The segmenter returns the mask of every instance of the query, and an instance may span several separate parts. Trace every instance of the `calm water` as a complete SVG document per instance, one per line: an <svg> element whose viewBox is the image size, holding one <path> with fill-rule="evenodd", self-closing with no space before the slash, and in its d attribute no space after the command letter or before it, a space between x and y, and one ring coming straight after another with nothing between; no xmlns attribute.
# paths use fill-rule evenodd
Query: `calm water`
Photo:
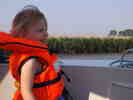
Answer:
<svg viewBox="0 0 133 100"><path fill-rule="evenodd" d="M75 59L77 60L72 59L68 60L70 59L64 59L60 61L64 62L61 64L66 65L75 65L84 66L88 66L92 67L90 66L101 67L109 67L109 64L113 61L115 60L109 60L111 59L106 60L102 59L104 60L79 60Z"/></svg>

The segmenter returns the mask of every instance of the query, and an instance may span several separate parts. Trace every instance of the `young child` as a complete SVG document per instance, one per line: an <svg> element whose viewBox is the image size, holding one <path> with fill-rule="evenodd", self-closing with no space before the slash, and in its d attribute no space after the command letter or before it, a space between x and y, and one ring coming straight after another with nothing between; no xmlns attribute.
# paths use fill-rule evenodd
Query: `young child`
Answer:
<svg viewBox="0 0 133 100"><path fill-rule="evenodd" d="M30 59L26 59L24 63L20 65L20 64L17 63L21 60L21 63L25 55L25 53L23 57L23 54L19 53L16 53L11 55L9 61L11 61L10 64L11 65L10 68L12 72L13 77L18 81L19 79L19 82L16 82L17 88L16 92L13 98L13 100L63 100L60 94L59 97L53 96L54 94L50 94L48 86L39 87L37 88L33 88L35 83L39 82L43 82L44 78L46 79L44 80L49 80L49 76L50 77L48 73L49 73L48 68L50 64L46 61L43 60L43 61L36 57L31 57ZM37 8L33 6L28 6L26 7L16 15L13 21L11 29L11 35L16 38L23 38L29 40L39 42L37 43L43 44L44 41L48 39L48 31L47 33L48 28L47 21L43 13ZM56 92L59 92L59 94L61 93L63 89L63 85L59 87L60 89L61 87L60 91L58 90L54 90L56 95L57 94ZM22 67L15 68L14 66L17 66L17 64ZM18 73L19 71L19 75L16 75L15 71L16 69ZM50 84L53 85L54 88L54 84ZM32 54L33 53L29 54L32 55ZM18 62L16 61L18 60ZM63 84L63 80L62 83Z"/></svg>

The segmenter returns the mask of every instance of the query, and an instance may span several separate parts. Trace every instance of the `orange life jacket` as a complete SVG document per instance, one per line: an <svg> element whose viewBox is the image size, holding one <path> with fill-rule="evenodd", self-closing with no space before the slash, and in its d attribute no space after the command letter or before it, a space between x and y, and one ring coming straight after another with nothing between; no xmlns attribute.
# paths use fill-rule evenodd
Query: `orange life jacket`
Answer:
<svg viewBox="0 0 133 100"><path fill-rule="evenodd" d="M2 49L7 50L13 51L13 52L9 58L9 68L13 76L18 82L20 85L20 69L25 62L26 61L31 58L38 58L43 65L44 61L48 63L48 67L40 73L36 75L35 74L33 89L33 94L35 95L36 99L37 100L57 100L58 97L61 96L62 92L64 88L64 79L63 79L61 71L56 72L54 66L54 64L57 60L57 56L55 55L51 55L49 54L47 45L45 45L39 42L27 40L22 38L15 38L8 34L3 32L0 32L0 48L4 48ZM16 92L14 97L13 100L23 100L21 94L20 90L19 88Z"/></svg>

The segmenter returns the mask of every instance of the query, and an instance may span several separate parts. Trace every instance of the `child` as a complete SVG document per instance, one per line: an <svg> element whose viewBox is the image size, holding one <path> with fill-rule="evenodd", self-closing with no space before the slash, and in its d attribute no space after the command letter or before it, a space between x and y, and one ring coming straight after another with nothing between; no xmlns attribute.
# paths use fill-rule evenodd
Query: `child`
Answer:
<svg viewBox="0 0 133 100"><path fill-rule="evenodd" d="M50 70L48 70L50 65L48 62L43 60L43 61L39 58L34 56L35 55L29 52L28 54L26 53L23 54L19 52L18 52L11 55L9 60L11 65L10 67L13 77L17 80L16 85L17 85L17 89L15 94L13 100L60 100L58 99L63 100L62 96L60 95L62 91L64 86L63 85L57 86L61 89L57 90L58 89L54 88L50 90L49 84L48 86L44 86L40 87L36 86L36 88L33 88L35 83L39 82L43 82L43 80L45 80L49 81L49 80L52 75L50 76L49 74ZM46 42L44 41L48 39L48 31L47 33L48 27L47 22L45 17L43 13L37 8L33 6L28 6L26 7L16 15L13 21L11 31L11 35L16 38L23 38L28 40L35 41L38 43L42 44L42 42ZM24 59L25 56L33 56L29 59ZM54 84L50 84L50 86L56 87L54 85ZM19 71L19 75L15 73ZM53 95L51 91L55 91ZM61 81L61 83L62 85L64 81ZM53 96L56 94L58 94L57 96ZM21 63L18 62L22 61L21 62Z"/></svg>

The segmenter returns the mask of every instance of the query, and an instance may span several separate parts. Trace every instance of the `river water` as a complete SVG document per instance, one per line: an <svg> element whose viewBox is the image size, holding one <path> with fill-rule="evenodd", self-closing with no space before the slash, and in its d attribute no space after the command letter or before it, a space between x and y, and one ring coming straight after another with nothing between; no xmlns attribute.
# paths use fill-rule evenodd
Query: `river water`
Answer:
<svg viewBox="0 0 133 100"><path fill-rule="evenodd" d="M68 60L70 59L62 59L64 60L60 60L62 61L62 65L70 65L79 66L83 66L94 67L92 66L99 67L109 67L109 64L113 61L115 61L110 59L104 60L106 59L100 60L89 60L91 59L87 60L86 60L72 59Z"/></svg>

